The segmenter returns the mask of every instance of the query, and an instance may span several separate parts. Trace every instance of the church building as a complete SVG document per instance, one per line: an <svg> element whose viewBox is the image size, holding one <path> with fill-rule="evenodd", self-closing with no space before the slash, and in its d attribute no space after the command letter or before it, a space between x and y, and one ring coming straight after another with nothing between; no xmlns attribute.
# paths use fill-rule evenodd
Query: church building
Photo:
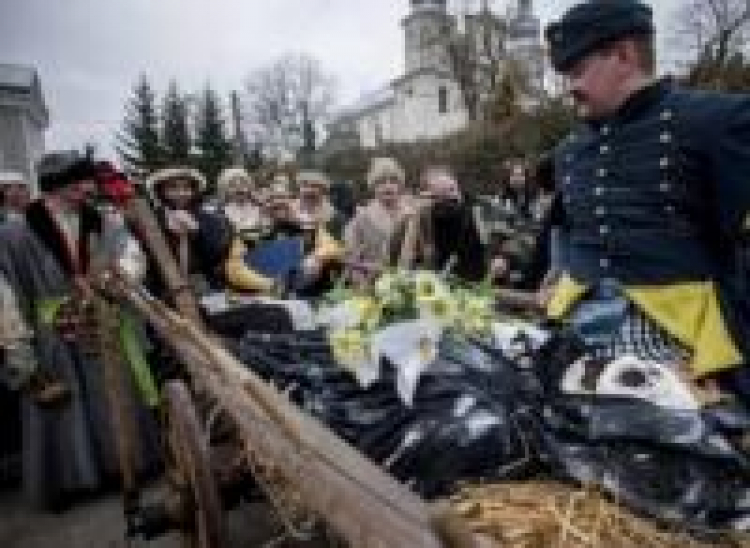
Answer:
<svg viewBox="0 0 750 548"><path fill-rule="evenodd" d="M511 61L522 67L531 92L525 100L533 102L534 93L543 90L544 62L539 19L534 14L531 0L519 0L507 17L502 18L493 13L485 1L480 12L457 15L449 12L446 0L410 0L410 11L402 21L405 41L404 73L374 93L366 94L355 104L341 112L329 127L329 139L333 142L360 145L365 148L376 147L389 142L410 142L440 138L465 128L470 119L447 45L453 37L470 37L477 42L470 62L480 70L496 72L482 77L501 77L502 67Z"/></svg>

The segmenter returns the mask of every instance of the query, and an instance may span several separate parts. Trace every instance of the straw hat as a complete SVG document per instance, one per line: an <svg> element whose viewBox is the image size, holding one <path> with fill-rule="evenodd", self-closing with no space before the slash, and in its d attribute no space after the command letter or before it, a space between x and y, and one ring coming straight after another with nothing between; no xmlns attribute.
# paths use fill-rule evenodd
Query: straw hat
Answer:
<svg viewBox="0 0 750 548"><path fill-rule="evenodd" d="M327 191L330 187L330 180L327 175L318 171L307 170L298 172L296 179L298 186L308 185L313 186L318 186Z"/></svg>
<svg viewBox="0 0 750 548"><path fill-rule="evenodd" d="M186 179L192 181L196 186L196 193L203 193L207 188L207 182L204 176L196 169L184 167L175 167L160 170L154 173L146 179L145 183L147 190L153 194L158 192L158 188L165 182L176 179Z"/></svg>
<svg viewBox="0 0 750 548"><path fill-rule="evenodd" d="M372 159L367 176L367 186L371 189L384 180L392 178L398 180L401 185L405 185L405 173L403 169L395 159L388 157L378 157Z"/></svg>
<svg viewBox="0 0 750 548"><path fill-rule="evenodd" d="M224 169L217 179L217 191L221 194L225 195L234 191L241 190L250 190L254 189L254 181L251 175L245 169L236 167Z"/></svg>

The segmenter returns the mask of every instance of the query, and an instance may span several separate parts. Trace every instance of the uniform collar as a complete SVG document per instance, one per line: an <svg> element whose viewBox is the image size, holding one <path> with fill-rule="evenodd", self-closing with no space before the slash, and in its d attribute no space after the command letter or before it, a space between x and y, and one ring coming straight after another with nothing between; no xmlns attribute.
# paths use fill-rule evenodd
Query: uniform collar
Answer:
<svg viewBox="0 0 750 548"><path fill-rule="evenodd" d="M613 115L592 121L590 125L597 129L604 125L621 124L626 123L637 118L653 106L661 101L667 93L673 89L673 81L670 77L665 77L645 86L632 94Z"/></svg>

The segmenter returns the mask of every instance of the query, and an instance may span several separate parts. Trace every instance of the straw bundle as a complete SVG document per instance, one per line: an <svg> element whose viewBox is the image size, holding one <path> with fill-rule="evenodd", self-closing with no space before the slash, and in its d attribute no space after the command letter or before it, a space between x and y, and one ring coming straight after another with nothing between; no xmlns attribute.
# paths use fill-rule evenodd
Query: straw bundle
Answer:
<svg viewBox="0 0 750 548"><path fill-rule="evenodd" d="M608 500L596 489L578 489L560 484L543 482L528 482L465 487L451 500L453 511L467 520L474 531L492 539L502 548L583 548L596 547L619 548L674 548L735 547L750 546L750 539L725 538L702 542L681 531L661 529L655 522L635 516L622 507Z"/></svg>

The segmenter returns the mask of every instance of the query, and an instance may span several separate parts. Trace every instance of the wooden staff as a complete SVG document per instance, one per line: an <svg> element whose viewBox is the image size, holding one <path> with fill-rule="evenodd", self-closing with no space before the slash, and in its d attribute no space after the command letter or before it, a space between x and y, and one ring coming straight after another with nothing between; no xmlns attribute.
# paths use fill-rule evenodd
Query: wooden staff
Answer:
<svg viewBox="0 0 750 548"><path fill-rule="evenodd" d="M262 457L263 462L273 463L277 472L299 493L306 507L321 517L353 546L395 548L476 547L480 544L446 544L435 528L433 508L317 421L303 412L244 365L192 322L182 317L159 302L121 283L121 291L125 299L132 304L184 361L191 375L198 377L235 423L242 441L249 451ZM457 524L451 524L451 537L472 538L470 533L455 535Z"/></svg>

